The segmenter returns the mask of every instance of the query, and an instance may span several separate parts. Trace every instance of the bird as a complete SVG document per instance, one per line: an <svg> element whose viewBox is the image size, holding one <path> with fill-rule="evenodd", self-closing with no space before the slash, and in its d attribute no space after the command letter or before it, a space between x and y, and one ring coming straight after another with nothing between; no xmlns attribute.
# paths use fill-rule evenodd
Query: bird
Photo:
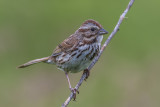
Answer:
<svg viewBox="0 0 160 107"><path fill-rule="evenodd" d="M24 68L29 66L35 64L42 62L55 65L61 70L65 72L69 86L69 88L73 94L74 96L73 98L75 101L76 97L76 93L79 93L79 91L74 88L72 88L68 74L71 73L76 73L81 71L85 71L88 74L87 79L89 75L89 70L88 72L87 68L95 58L98 54L100 52L101 44L101 43L103 39L103 35L108 34L108 31L105 30L100 23L92 19L87 19L89 20L84 21L80 27L71 35L58 45L50 56L32 60L17 67L20 68Z"/></svg>

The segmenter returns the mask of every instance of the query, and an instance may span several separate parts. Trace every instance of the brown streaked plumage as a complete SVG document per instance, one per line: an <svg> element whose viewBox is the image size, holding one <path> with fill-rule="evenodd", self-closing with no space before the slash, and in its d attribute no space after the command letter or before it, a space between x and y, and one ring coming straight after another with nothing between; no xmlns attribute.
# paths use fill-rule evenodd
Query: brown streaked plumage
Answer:
<svg viewBox="0 0 160 107"><path fill-rule="evenodd" d="M102 25L95 21L90 19L90 20L85 21L76 32L63 41L63 42L56 47L51 56L33 60L28 62L24 64L19 66L19 68L23 68L36 63L43 62L57 65L58 68L65 72L67 78L69 83L69 87L73 93L74 94L74 98L75 100L77 90L76 90L71 87L68 75L69 72L74 73L81 71L87 68L93 59L98 55L103 37L103 34L107 34L108 32L102 28Z"/></svg>

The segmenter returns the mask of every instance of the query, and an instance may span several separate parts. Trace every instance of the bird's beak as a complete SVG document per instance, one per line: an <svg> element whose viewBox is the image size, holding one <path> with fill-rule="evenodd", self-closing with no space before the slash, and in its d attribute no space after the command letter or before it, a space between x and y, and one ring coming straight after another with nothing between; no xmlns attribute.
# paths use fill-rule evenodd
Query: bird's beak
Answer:
<svg viewBox="0 0 160 107"><path fill-rule="evenodd" d="M98 34L101 35L108 34L108 30L107 32L106 30L102 28L100 29Z"/></svg>

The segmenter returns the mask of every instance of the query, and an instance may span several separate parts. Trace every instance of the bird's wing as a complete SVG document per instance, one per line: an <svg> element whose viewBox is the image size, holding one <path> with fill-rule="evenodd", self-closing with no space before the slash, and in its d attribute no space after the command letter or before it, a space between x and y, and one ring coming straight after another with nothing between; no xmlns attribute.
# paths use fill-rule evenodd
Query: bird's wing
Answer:
<svg viewBox="0 0 160 107"><path fill-rule="evenodd" d="M75 49L78 44L78 40L77 36L73 35L72 35L66 39L60 44L59 44L53 52L53 54L51 56L55 57L61 54L62 52L67 53L74 49L74 47Z"/></svg>

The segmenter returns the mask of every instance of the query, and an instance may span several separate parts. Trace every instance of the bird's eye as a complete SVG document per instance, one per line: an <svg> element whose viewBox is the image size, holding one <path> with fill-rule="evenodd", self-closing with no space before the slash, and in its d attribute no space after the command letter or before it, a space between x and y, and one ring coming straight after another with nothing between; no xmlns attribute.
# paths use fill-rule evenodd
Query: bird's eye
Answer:
<svg viewBox="0 0 160 107"><path fill-rule="evenodd" d="M95 31L96 30L93 26L91 29L91 31Z"/></svg>

